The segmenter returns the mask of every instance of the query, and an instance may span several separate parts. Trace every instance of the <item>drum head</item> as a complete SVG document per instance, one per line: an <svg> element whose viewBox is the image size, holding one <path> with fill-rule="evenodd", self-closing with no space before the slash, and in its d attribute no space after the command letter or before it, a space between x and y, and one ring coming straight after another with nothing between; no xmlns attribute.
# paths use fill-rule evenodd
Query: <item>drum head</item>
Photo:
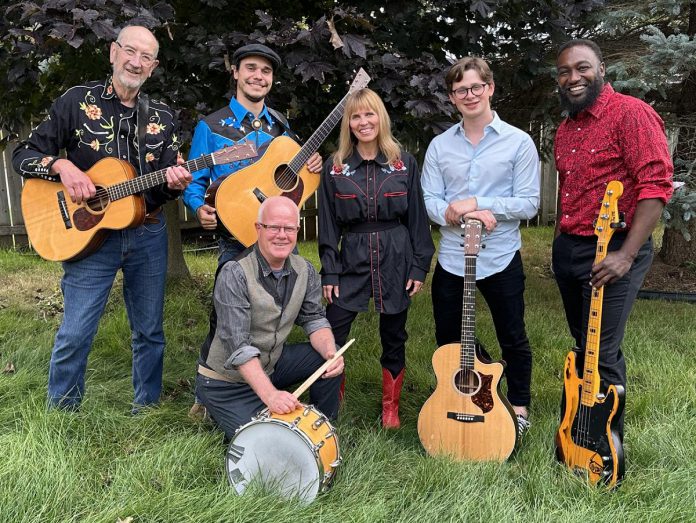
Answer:
<svg viewBox="0 0 696 523"><path fill-rule="evenodd" d="M262 487L275 492L286 498L298 497L302 502L310 502L317 496L321 482L318 460L314 455L308 442L301 434L289 428L286 424L273 420L254 421L241 428L230 443L226 460L229 481L238 494L242 494L251 482L259 482Z"/></svg>

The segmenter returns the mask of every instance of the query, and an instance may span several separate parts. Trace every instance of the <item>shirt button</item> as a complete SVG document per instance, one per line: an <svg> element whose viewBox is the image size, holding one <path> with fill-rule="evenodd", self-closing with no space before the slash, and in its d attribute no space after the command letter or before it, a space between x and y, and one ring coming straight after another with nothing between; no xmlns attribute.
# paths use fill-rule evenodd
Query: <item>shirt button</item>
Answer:
<svg viewBox="0 0 696 523"><path fill-rule="evenodd" d="M569 215L565 215L565 218L568 219L569 217Z"/></svg>
<svg viewBox="0 0 696 523"><path fill-rule="evenodd" d="M569 195L569 193L566 193L565 196L568 197Z"/></svg>
<svg viewBox="0 0 696 523"><path fill-rule="evenodd" d="M126 159L126 155L122 155L122 158L125 159Z"/></svg>
<svg viewBox="0 0 696 523"><path fill-rule="evenodd" d="M574 153L577 151L574 149L573 148L571 152Z"/></svg>
<svg viewBox="0 0 696 523"><path fill-rule="evenodd" d="M121 137L123 139L125 139L125 135L122 134Z"/></svg>
<svg viewBox="0 0 696 523"><path fill-rule="evenodd" d="M578 126L577 131L581 131L581 128L579 127Z"/></svg>
<svg viewBox="0 0 696 523"><path fill-rule="evenodd" d="M566 175L569 175L570 173L570 171L566 171Z"/></svg>
<svg viewBox="0 0 696 523"><path fill-rule="evenodd" d="M591 149L591 152L594 153L595 151L595 149Z"/></svg>

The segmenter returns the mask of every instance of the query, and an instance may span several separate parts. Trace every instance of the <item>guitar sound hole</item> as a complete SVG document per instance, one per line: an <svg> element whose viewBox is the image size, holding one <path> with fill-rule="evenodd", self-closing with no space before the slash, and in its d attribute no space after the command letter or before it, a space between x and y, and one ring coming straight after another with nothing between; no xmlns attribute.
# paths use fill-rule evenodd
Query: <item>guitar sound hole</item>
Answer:
<svg viewBox="0 0 696 523"><path fill-rule="evenodd" d="M104 187L100 186L96 186L96 193L94 197L90 198L85 201L85 206L93 213L98 214L104 212L110 203L110 199L107 191Z"/></svg>
<svg viewBox="0 0 696 523"><path fill-rule="evenodd" d="M468 395L474 395L479 389L481 384L479 375L475 370L469 369L461 369L455 376L454 383L455 381L455 387L462 393Z"/></svg>
<svg viewBox="0 0 696 523"><path fill-rule="evenodd" d="M289 191L295 188L297 184L298 178L297 174L293 172L291 168L286 165L281 165L276 171L274 177L276 185L283 191Z"/></svg>

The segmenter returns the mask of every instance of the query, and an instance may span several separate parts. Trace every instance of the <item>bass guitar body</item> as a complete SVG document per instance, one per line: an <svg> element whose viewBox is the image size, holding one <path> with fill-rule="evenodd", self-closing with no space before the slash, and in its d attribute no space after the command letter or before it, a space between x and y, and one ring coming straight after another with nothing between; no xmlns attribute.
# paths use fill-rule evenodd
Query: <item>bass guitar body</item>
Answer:
<svg viewBox="0 0 696 523"><path fill-rule="evenodd" d="M618 485L624 476L624 452L618 432L617 425L624 407L624 388L620 385L610 385L604 397L599 399L590 407L582 405L582 380L576 369L576 355L572 350L567 356L564 369L564 389L561 409L562 417L556 436L556 455L558 460L580 475L586 475L589 482L593 484L604 484L611 488Z"/></svg>
<svg viewBox="0 0 696 523"><path fill-rule="evenodd" d="M500 390L504 367L503 362L485 362L479 350L474 360L473 369L460 369L460 344L454 343L439 347L433 355L432 363L437 380L437 388L423 406L418 419L418 433L425 450L431 455L447 455L458 460L491 461L505 461L515 449L517 434L516 418L511 406Z"/></svg>
<svg viewBox="0 0 696 523"><path fill-rule="evenodd" d="M67 261L79 259L95 251L104 240L108 230L116 230L140 225L145 219L145 203L142 195L134 195L115 200L108 197L104 188L115 183L131 180L137 176L134 168L127 162L112 158L103 158L86 172L103 198L96 197L79 205L72 202L66 188L60 183L38 179L30 179L25 182L21 196L22 211L25 221L25 228L35 250L45 259L53 261Z"/></svg>
<svg viewBox="0 0 696 523"><path fill-rule="evenodd" d="M256 162L230 175L217 179L206 191L206 203L216 208L218 218L226 229L238 240L247 247L257 241L255 225L259 207L266 198L279 195L289 197L299 208L318 189L321 175L309 172L305 164L296 172L288 165L301 149L300 145L287 136L280 136L271 141L265 152Z"/></svg>

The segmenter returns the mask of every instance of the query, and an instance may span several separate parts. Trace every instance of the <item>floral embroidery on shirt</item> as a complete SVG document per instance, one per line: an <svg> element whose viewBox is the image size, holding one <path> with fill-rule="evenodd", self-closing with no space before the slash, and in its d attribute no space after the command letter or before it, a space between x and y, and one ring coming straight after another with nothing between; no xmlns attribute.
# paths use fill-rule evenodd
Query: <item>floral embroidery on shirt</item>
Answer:
<svg viewBox="0 0 696 523"><path fill-rule="evenodd" d="M334 165L332 171L332 175L336 176L339 175L348 176L348 177L352 176L355 172L353 169L353 171L349 170L349 165L347 164L342 164L340 165Z"/></svg>
<svg viewBox="0 0 696 523"><path fill-rule="evenodd" d="M389 174L396 171L405 171L406 167L403 161L397 158L393 163L381 168L381 171L386 174Z"/></svg>
<svg viewBox="0 0 696 523"><path fill-rule="evenodd" d="M48 165L53 159L53 157L51 156L47 156L43 158L42 158L40 162L40 165L44 167L48 166Z"/></svg>
<svg viewBox="0 0 696 523"><path fill-rule="evenodd" d="M81 103L80 107L85 113L90 120L97 120L101 118L102 114L101 109L97 106L93 104L89 104Z"/></svg>
<svg viewBox="0 0 696 523"><path fill-rule="evenodd" d="M146 130L148 134L158 134L164 130L166 126L158 123L149 123L147 126Z"/></svg>
<svg viewBox="0 0 696 523"><path fill-rule="evenodd" d="M145 155L145 158L146 162L151 162L155 160L155 157L153 153L149 152Z"/></svg>

